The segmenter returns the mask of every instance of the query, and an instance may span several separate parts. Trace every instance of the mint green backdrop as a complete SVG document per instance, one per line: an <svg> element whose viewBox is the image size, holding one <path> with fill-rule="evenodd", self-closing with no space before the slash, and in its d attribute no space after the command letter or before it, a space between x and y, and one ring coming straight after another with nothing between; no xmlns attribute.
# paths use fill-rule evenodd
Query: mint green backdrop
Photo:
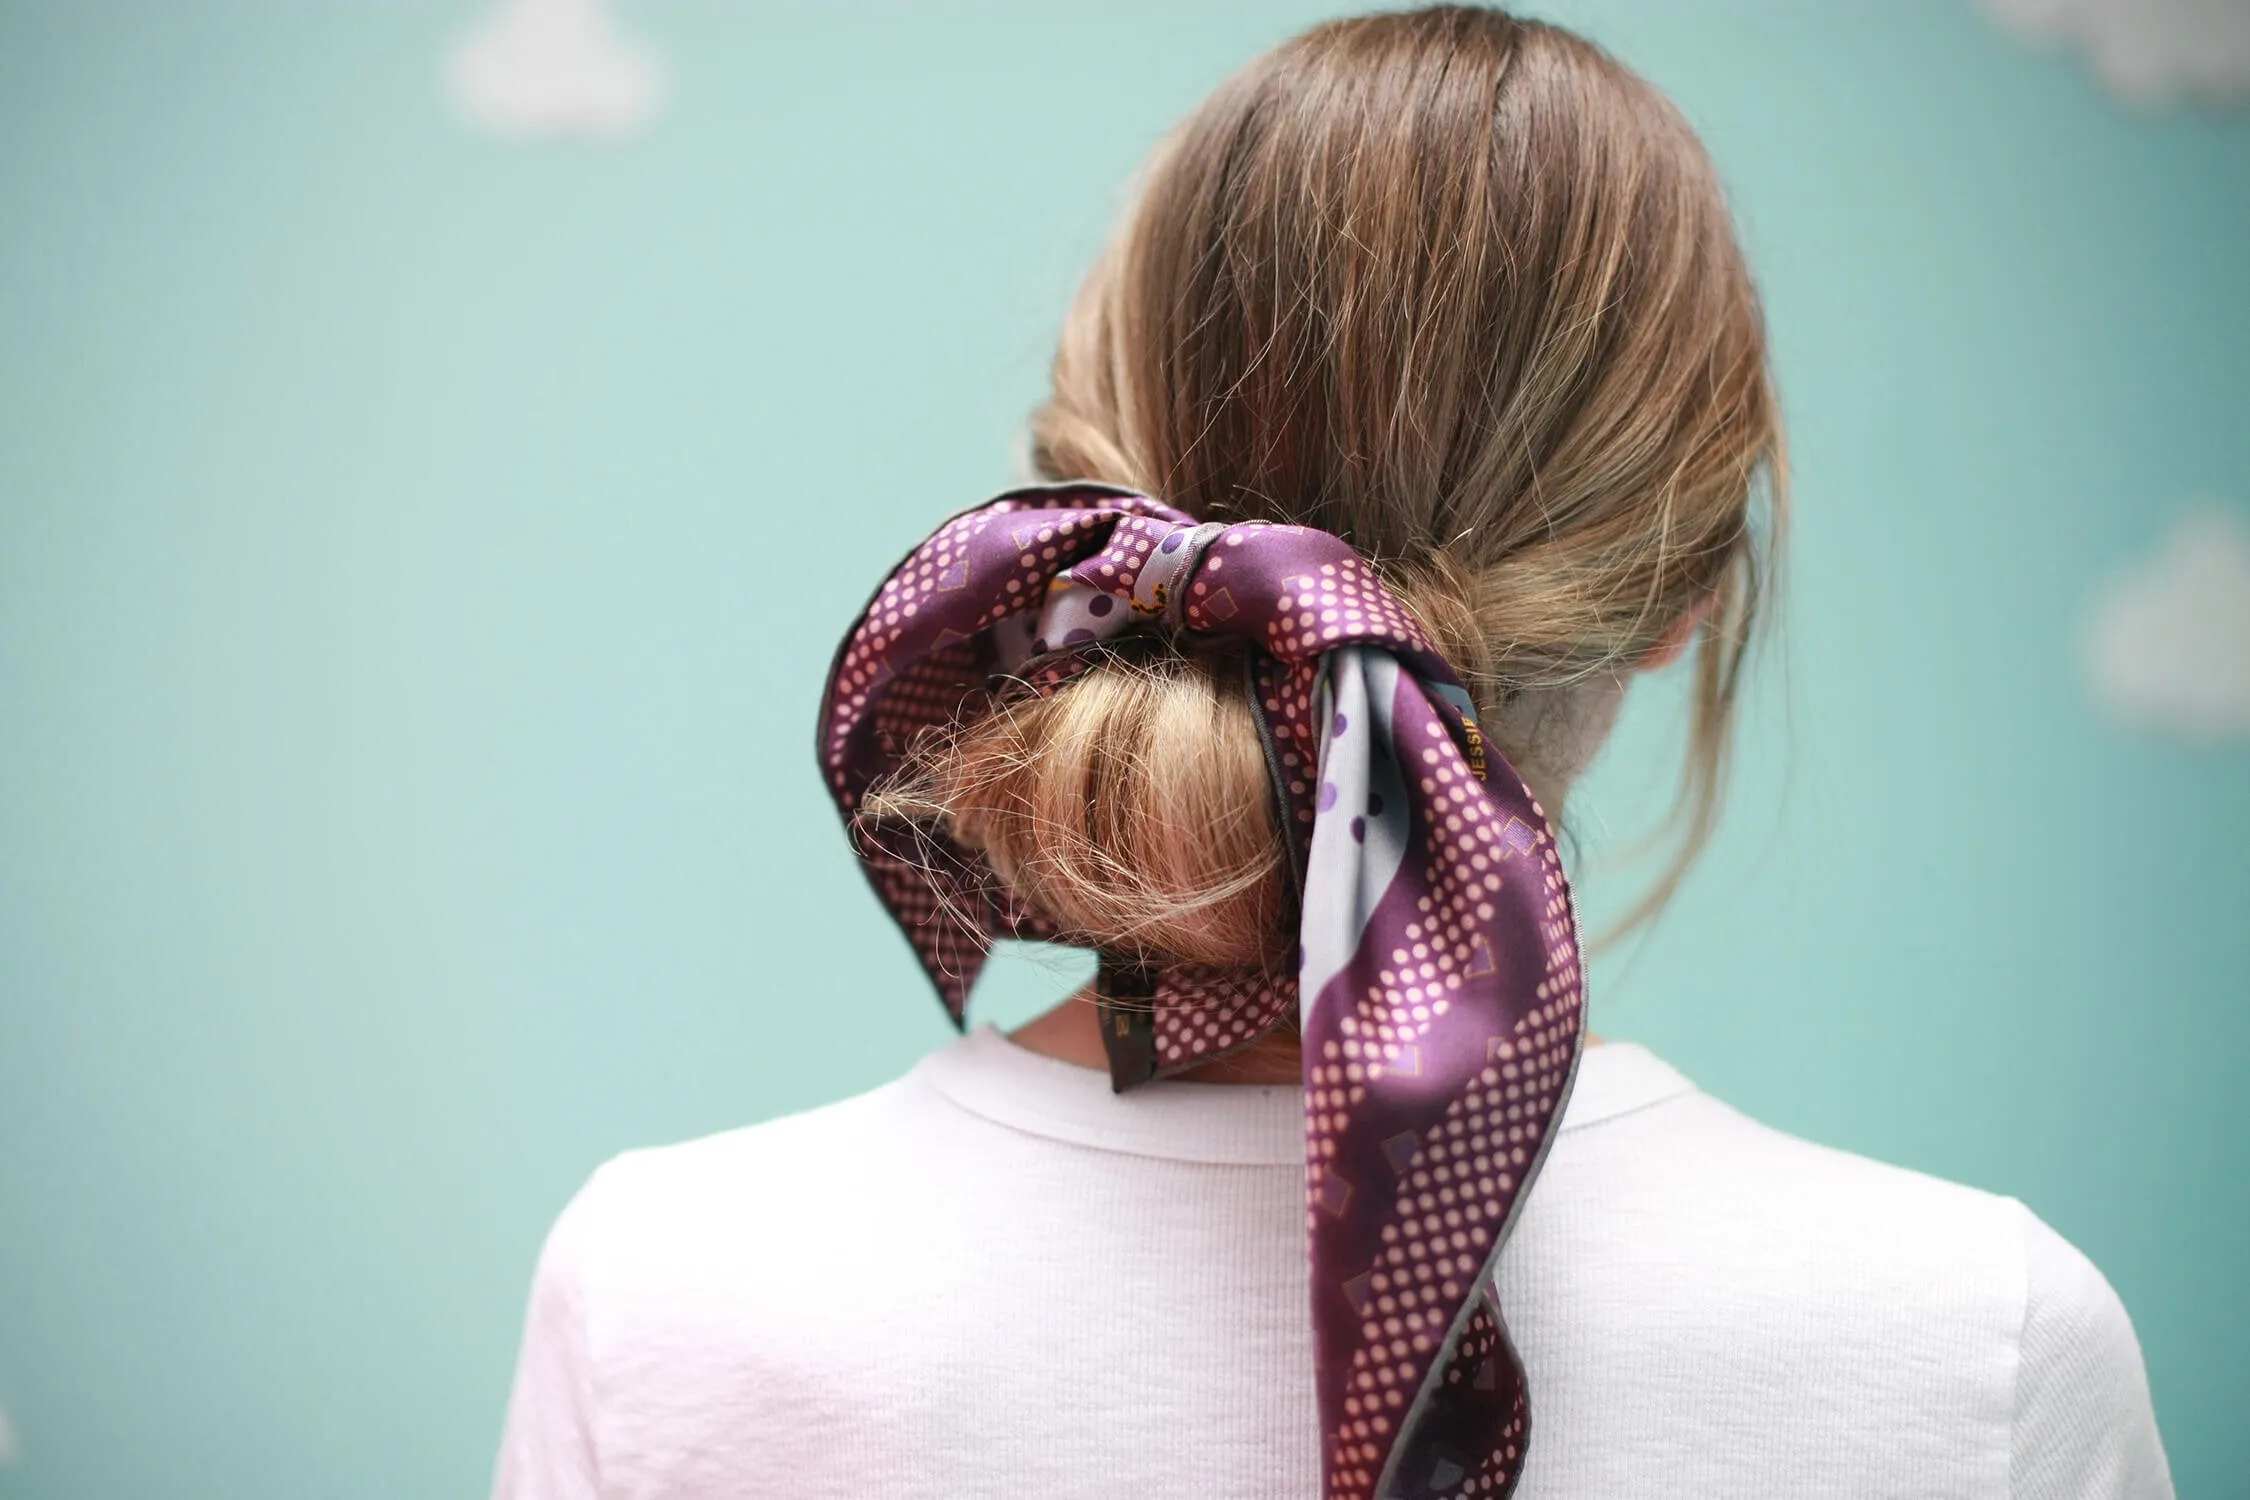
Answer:
<svg viewBox="0 0 2250 1500"><path fill-rule="evenodd" d="M938 1013L846 858L810 765L810 721L831 642L884 568L938 517L1004 484L1059 311L1138 155L1232 66L1324 11L1294 3L648 5L623 16L670 61L672 105L646 137L614 148L504 145L455 121L438 66L470 8L151 1L0 6L0 1393L23 1452L0 1476L5 1497L466 1497L485 1486L531 1262L551 1215L605 1155L803 1109L886 1080L945 1037ZM2183 1494L2250 1495L2250 1269L2249 756L2132 739L2091 714L2076 671L2078 621L2097 581L2198 494L2250 502L2250 116L2128 117L2069 59L2020 52L1964 4L1613 3L1562 8L1682 100L1729 178L1768 297L1794 435L1801 511L1782 647L1767 658L1730 824L1662 927L1596 969L1600 1028L1649 1042L1710 1089L1782 1128L2022 1197L2102 1264L2137 1319ZM1677 720L1658 683L1574 809L1589 908L1616 913L1635 875L1618 861L1665 792ZM985 1016L1021 1018L1069 978L1019 960L987 986Z"/></svg>

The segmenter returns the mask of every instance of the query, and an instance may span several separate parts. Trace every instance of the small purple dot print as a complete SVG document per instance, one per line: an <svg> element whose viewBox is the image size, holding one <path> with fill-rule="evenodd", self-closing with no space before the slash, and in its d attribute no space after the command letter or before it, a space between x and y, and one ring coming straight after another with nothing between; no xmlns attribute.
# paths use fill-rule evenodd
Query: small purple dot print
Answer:
<svg viewBox="0 0 2250 1500"><path fill-rule="evenodd" d="M1345 714L1339 712L1334 715L1331 727L1331 736L1341 736L1348 730L1349 720Z"/></svg>
<svg viewBox="0 0 2250 1500"><path fill-rule="evenodd" d="M1108 615L1114 606L1115 600L1108 594L1098 594L1088 602L1089 613L1098 618Z"/></svg>
<svg viewBox="0 0 2250 1500"><path fill-rule="evenodd" d="M1174 532L1161 543L1159 550L1164 553L1170 553L1176 551L1182 540L1181 536L1178 532Z"/></svg>
<svg viewBox="0 0 2250 1500"><path fill-rule="evenodd" d="M1064 645L1074 645L1093 640L1094 636L1091 630L1081 627L1068 631L1064 638Z"/></svg>
<svg viewBox="0 0 2250 1500"><path fill-rule="evenodd" d="M1352 836L1356 842L1365 842L1366 820L1362 817L1355 816L1350 822L1349 827Z"/></svg>
<svg viewBox="0 0 2250 1500"><path fill-rule="evenodd" d="M1048 643L1044 637L1038 637L1033 640L1031 648L1034 653L1043 653L1049 649Z"/></svg>
<svg viewBox="0 0 2250 1500"><path fill-rule="evenodd" d="M1319 797L1318 804L1319 810L1324 812L1332 808L1338 800L1338 792L1336 786L1331 781L1323 784Z"/></svg>

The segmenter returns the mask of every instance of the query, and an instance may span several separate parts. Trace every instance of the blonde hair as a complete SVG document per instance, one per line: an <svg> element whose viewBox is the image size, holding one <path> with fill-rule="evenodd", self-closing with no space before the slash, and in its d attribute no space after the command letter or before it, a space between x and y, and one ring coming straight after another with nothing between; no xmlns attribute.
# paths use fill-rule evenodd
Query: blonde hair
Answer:
<svg viewBox="0 0 2250 1500"><path fill-rule="evenodd" d="M1715 173L1687 124L1656 90L1587 40L1495 9L1444 6L1326 23L1279 47L1232 77L1157 149L1123 224L1081 289L1064 323L1049 400L1032 416L1033 462L1042 475L1123 483L1207 520L1287 520L1336 532L1369 556L1430 631L1493 723L1516 694L1624 674L1685 627L1697 634L1689 749L1675 811L1679 852L1631 921L1654 913L1708 837L1720 804L1744 662L1784 510L1784 442L1759 306ZM927 741L868 813L937 820L1077 942L1228 966L1271 963L1288 950L1280 853L1261 750L1237 673L1183 659L1159 665L1104 663L1048 697L1002 703Z"/></svg>

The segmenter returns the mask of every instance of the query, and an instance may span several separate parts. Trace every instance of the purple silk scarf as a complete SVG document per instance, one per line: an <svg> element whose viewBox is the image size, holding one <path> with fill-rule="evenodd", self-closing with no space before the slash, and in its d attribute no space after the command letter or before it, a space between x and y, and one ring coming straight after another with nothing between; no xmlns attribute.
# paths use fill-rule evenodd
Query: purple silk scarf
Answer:
<svg viewBox="0 0 2250 1500"><path fill-rule="evenodd" d="M1583 994L1575 909L1546 819L1519 776L1483 743L1467 692L1365 559L1334 535L1282 523L1205 524L1148 498L1104 485L1076 483L1016 490L947 521L890 575L841 644L826 688L819 735L820 764L873 887L903 929L955 1022L995 938L1069 938L1013 898L977 854L934 830L859 817L866 791L897 768L915 737L1010 692L1049 692L1107 649L1247 642L1247 689L1263 733L1300 916L1297 972L1249 973L1103 957L1101 1025L1118 1090L1212 1060L1260 1038L1296 1004L1303 1042L1312 1310L1325 1500L1510 1495L1522 1470L1529 1426L1524 1376L1495 1298L1493 1263L1558 1126L1580 1053Z"/></svg>

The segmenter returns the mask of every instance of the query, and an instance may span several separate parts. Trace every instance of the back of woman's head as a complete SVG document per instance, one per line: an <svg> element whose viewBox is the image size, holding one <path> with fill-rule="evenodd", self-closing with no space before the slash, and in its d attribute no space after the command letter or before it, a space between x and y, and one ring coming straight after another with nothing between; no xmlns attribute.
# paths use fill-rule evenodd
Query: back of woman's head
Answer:
<svg viewBox="0 0 2250 1500"><path fill-rule="evenodd" d="M1042 475L1127 484L1204 519L1294 521L1340 534L1374 561L1465 680L1502 749L1510 753L1511 705L1618 679L1690 627L1699 634L1681 855L1659 897L1708 831L1722 782L1739 679L1764 571L1753 500L1766 487L1778 503L1782 442L1758 304L1712 169L1687 124L1652 87L1582 38L1494 10L1449 6L1327 23L1263 56L1226 83L1158 149L1127 218L1071 308L1032 445ZM1235 672L1184 659L1158 668L1107 663L1047 697L1005 703L927 748L882 807L941 817L1024 897L1083 942L1216 964L1266 963L1286 951L1279 851L1256 733Z"/></svg>

